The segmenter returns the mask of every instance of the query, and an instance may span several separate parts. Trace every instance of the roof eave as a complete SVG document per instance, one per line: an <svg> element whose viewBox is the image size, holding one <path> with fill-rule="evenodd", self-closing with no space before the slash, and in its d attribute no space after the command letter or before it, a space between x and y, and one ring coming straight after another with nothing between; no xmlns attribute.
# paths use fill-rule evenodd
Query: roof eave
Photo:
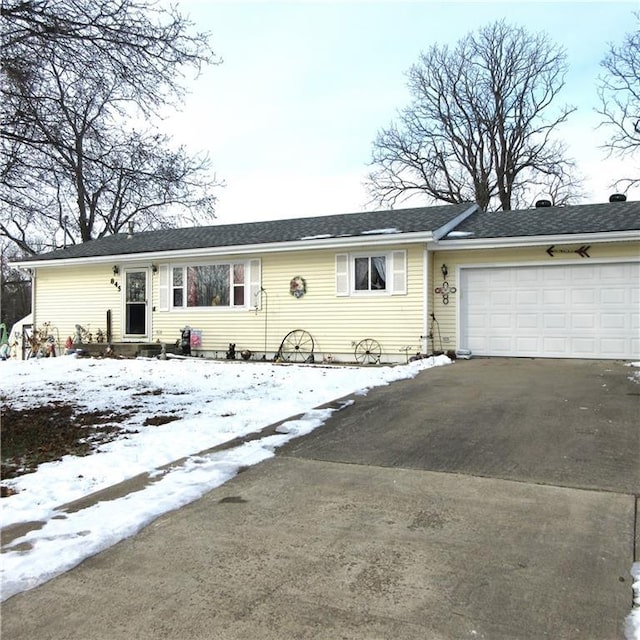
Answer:
<svg viewBox="0 0 640 640"><path fill-rule="evenodd" d="M256 254L299 251L313 249L363 249L391 244L395 245L431 242L434 238L432 231L406 233L390 233L313 239L279 243L263 243L217 247L206 247L191 249L112 254L105 256L93 256L23 261L11 263L14 268L29 269L47 267L117 263L143 264L171 260L190 259L200 257L218 257L242 254Z"/></svg>

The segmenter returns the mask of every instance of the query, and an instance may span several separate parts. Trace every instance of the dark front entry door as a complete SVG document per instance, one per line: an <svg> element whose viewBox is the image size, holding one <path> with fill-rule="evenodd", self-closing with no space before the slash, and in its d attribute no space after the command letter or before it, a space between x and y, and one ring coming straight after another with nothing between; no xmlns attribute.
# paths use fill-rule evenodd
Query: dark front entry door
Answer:
<svg viewBox="0 0 640 640"><path fill-rule="evenodd" d="M147 270L126 271L125 277L126 291L126 317L125 334L128 336L145 336L147 332Z"/></svg>

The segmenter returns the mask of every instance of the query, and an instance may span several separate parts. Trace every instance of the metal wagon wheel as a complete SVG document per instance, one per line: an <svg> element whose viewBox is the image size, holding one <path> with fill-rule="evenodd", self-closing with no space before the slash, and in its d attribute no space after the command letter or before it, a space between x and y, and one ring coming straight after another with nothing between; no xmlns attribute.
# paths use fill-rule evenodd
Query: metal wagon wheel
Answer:
<svg viewBox="0 0 640 640"><path fill-rule="evenodd" d="M364 339L357 343L355 350L355 355L356 361L360 364L377 364L380 362L381 354L381 348L379 343L373 339Z"/></svg>
<svg viewBox="0 0 640 640"><path fill-rule="evenodd" d="M282 359L291 362L304 362L313 360L314 341L311 335L307 331L296 329L287 334L280 345L279 354Z"/></svg>

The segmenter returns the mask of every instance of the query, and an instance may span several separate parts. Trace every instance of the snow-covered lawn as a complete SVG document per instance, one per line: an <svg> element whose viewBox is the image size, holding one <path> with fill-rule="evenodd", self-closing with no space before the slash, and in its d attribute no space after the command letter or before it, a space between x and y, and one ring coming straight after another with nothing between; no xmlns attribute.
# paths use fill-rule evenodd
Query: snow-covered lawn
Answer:
<svg viewBox="0 0 640 640"><path fill-rule="evenodd" d="M282 365L258 362L225 362L196 359L167 359L104 360L66 357L0 362L2 404L20 410L61 402L74 403L84 412L113 411L128 414L121 437L101 445L98 451L86 457L66 456L61 460L40 465L36 471L2 483L18 493L2 499L2 527L29 522L45 523L8 543L2 553L2 600L41 584L113 544L132 535L160 515L195 500L234 476L239 469L273 456L275 448L322 425L333 411L315 407L401 379L411 378L426 368L452 363L445 355L393 367L348 367L313 365ZM70 513L59 510L60 506L143 473L152 475L144 489ZM266 436L217 453L199 453L283 420L277 435ZM181 419L157 426L145 425L145 421L159 415L177 416Z"/></svg>

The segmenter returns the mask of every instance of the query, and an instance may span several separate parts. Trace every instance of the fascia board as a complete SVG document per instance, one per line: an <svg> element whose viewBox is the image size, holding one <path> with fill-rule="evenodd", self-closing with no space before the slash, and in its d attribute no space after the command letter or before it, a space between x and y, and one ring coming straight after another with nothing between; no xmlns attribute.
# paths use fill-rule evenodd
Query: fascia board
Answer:
<svg viewBox="0 0 640 640"><path fill-rule="evenodd" d="M543 236L530 236L506 238L466 238L435 241L428 247L433 250L452 249L452 250L501 248L535 246L550 244L556 244L618 242L634 240L640 240L640 231L633 230L599 233L567 234Z"/></svg>
<svg viewBox="0 0 640 640"><path fill-rule="evenodd" d="M209 247L139 253L113 254L106 256L92 256L62 259L25 261L10 263L14 268L29 269L42 267L71 266L117 263L125 262L132 265L148 265L154 261L181 260L202 257L218 257L244 254L249 255L322 249L338 249L343 250L351 248L359 250L364 248L391 245L423 243L425 245L433 240L433 233L427 232L373 234L369 236L348 236L296 241L285 243L274 243L217 247Z"/></svg>

